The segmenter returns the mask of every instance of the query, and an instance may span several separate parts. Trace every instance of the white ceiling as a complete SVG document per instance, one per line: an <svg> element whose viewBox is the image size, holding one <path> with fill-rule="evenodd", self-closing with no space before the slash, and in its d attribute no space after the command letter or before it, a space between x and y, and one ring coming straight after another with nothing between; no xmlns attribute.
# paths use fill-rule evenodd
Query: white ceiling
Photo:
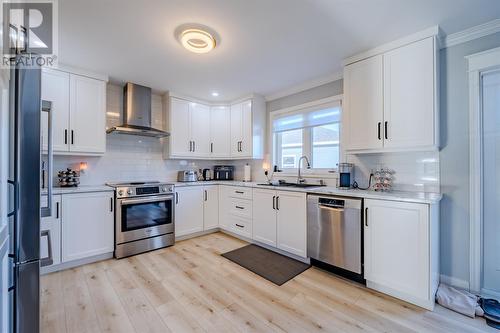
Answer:
<svg viewBox="0 0 500 333"><path fill-rule="evenodd" d="M331 75L341 70L341 61L346 57L437 24L447 35L500 17L500 1L496 0L141 0L59 0L59 61L65 64L108 74L112 80L119 82L130 81L149 86L158 91L170 90L210 101L235 99L253 93L268 95L311 79ZM174 30L184 23L197 23L212 27L220 36L219 44L213 52L201 55L188 52L175 39ZM217 99L211 96L211 91L218 91L220 95Z"/></svg>

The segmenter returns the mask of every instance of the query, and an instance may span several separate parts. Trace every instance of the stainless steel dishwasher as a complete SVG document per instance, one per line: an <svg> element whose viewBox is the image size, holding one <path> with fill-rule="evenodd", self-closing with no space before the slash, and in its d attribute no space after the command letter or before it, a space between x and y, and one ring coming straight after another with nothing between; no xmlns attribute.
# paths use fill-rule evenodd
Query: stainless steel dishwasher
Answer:
<svg viewBox="0 0 500 333"><path fill-rule="evenodd" d="M307 214L308 234L307 240L308 254L313 264L327 264L325 268L330 268L333 272L361 282L363 282L363 263L362 246L363 242L362 227L362 210L363 200L358 198L324 195L326 196L308 195L307 204Z"/></svg>

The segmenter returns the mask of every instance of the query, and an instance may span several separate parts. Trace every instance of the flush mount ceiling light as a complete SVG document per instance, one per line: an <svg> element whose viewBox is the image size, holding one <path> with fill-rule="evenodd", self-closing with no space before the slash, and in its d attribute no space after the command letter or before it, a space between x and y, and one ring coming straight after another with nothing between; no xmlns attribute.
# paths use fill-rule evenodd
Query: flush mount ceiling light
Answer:
<svg viewBox="0 0 500 333"><path fill-rule="evenodd" d="M180 34L180 41L183 46L188 50L195 53L206 53L212 51L216 46L216 41L212 34L204 30L195 28L184 29Z"/></svg>

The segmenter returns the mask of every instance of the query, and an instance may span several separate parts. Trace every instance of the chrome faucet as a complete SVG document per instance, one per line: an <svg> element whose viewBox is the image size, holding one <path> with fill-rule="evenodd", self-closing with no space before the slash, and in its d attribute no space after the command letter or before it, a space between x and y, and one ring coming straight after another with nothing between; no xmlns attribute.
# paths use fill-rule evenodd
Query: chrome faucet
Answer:
<svg viewBox="0 0 500 333"><path fill-rule="evenodd" d="M305 159L307 164L307 169L309 169L311 168L309 160L307 156L301 156L298 163L298 171L297 184L300 184L305 182L305 179L303 178L301 178L301 163L303 159Z"/></svg>

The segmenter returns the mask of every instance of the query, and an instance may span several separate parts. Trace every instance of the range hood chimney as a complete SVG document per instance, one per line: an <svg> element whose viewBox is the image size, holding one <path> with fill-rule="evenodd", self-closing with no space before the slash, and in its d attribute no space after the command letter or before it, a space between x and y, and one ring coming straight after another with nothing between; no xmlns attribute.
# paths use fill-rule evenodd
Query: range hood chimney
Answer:
<svg viewBox="0 0 500 333"><path fill-rule="evenodd" d="M114 133L144 136L161 138L168 136L171 134L151 127L151 88L135 84L129 82L124 86L123 117L124 124L120 126L109 128L106 133Z"/></svg>

